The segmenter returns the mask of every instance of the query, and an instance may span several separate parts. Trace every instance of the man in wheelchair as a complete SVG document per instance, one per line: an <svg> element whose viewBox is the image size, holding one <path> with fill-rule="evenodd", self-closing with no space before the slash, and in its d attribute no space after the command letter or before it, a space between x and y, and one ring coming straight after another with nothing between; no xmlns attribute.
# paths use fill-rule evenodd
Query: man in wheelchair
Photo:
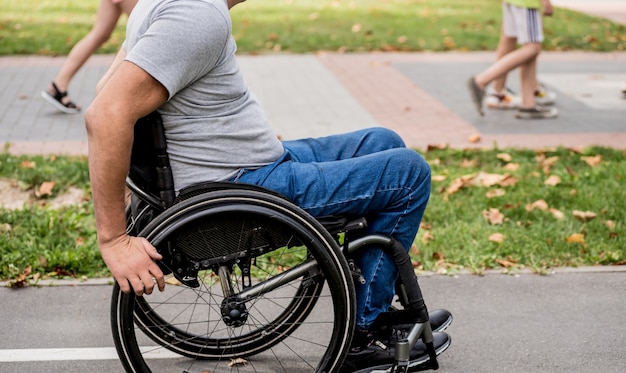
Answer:
<svg viewBox="0 0 626 373"><path fill-rule="evenodd" d="M146 239L127 235L125 223L125 180L129 172L135 122L157 110L162 118L173 175L175 191L205 181L229 181L259 185L282 194L314 217L334 215L368 218L368 232L393 237L408 251L414 239L429 198L430 188L430 168L415 150L407 149L398 135L384 128L374 128L322 138L280 141L270 126L261 106L245 83L235 58L236 44L231 35L231 23L228 10L241 0L140 0L129 18L126 39L114 62L97 87L97 95L85 115L89 144L89 162L99 246L103 258L123 292L133 292L138 296L152 293L155 285L162 291L165 286L163 273L156 262L163 257ZM389 254L381 248L366 250L355 258L363 280L356 284L356 329L344 370L356 371L365 367L393 362L393 341L381 341L381 335L403 327L376 324L377 317L390 309L395 292L396 266ZM453 318L445 309L430 312L430 324L435 335L435 346L440 354L449 345L450 339L443 331ZM411 352L411 359L422 362L427 354L419 342Z"/></svg>

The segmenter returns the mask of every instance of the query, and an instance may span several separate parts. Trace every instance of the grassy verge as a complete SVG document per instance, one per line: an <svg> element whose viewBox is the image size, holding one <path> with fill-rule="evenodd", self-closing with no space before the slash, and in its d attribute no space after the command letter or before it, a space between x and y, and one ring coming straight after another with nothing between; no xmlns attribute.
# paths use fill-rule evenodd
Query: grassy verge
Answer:
<svg viewBox="0 0 626 373"><path fill-rule="evenodd" d="M526 267L540 273L554 267L617 264L626 264L626 239L624 232L626 213L622 202L626 196L623 184L626 179L626 152L602 148L590 148L583 152L561 148L550 151L513 150L467 151L453 150L437 151L427 154L433 170L433 193L424 218L425 228L421 230L416 241L419 254L418 258L425 269L446 273L464 269L477 273L490 269L514 270Z"/></svg>
<svg viewBox="0 0 626 373"><path fill-rule="evenodd" d="M500 0L396 0L390 1L368 0L349 1L331 0L250 0L232 9L233 33L238 42L240 53L269 53L276 52L305 53L323 50L340 51L411 51L480 50L495 49L499 35L501 18ZM0 55L24 54L65 55L92 27L98 2L75 0L54 1L50 0L0 0ZM563 9L557 9L554 17L544 19L546 39L543 46L547 50L569 50L610 51L626 49L626 36L625 27L606 20ZM125 19L122 19L110 40L100 49L100 53L111 53L117 50L124 38Z"/></svg>
<svg viewBox="0 0 626 373"><path fill-rule="evenodd" d="M448 273L468 270L478 274L490 269L513 271L525 268L541 273L555 267L626 264L626 211L623 207L626 191L623 187L626 177L626 152L605 148L590 148L583 151L559 148L540 152L514 149L466 150L439 149L423 153L433 168L432 196L412 252L416 269ZM49 157L16 157L0 153L0 180L12 180L23 189L40 190L43 183L51 181L55 184L50 194L36 199L29 207L19 210L0 209L0 279L19 281L54 277L96 277L108 274L96 247L93 211L88 196L77 204L59 209L51 209L45 203L71 186L89 190L87 167L85 158Z"/></svg>

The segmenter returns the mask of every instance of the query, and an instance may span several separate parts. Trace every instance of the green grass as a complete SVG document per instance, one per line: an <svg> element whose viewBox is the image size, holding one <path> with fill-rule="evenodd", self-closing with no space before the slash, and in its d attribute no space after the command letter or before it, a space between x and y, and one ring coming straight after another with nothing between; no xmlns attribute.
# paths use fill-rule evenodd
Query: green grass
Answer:
<svg viewBox="0 0 626 373"><path fill-rule="evenodd" d="M626 152L607 148L589 148L582 152L560 148L544 152L508 149L476 150L436 150L423 153L431 165L433 172L432 195L412 254L417 269L445 273L454 273L465 270L480 274L489 269L501 269L512 272L525 268L541 274L555 267L626 264L626 237L625 232L626 212L623 202L626 198ZM43 199L23 210L0 209L0 279L6 280L68 277L97 277L109 275L97 250L92 205L87 198L77 205L55 210L42 205ZM35 189L44 181L55 181L52 198L73 186L89 191L87 166L85 158L55 157L18 157L0 153L0 179L14 179L21 187ZM518 181L513 185L488 187L468 185L453 193L450 187L455 180L465 175L481 173L508 175ZM543 199L548 206L561 212L564 218L558 219L550 211L537 209L528 211L526 206ZM491 224L482 214L488 209L496 209L504 215L502 224ZM589 221L579 221L573 214L574 210L594 212L597 216ZM583 157L601 155L601 161L595 168L585 162ZM546 186L543 182L550 176L559 176L561 181L557 186ZM504 195L488 199L487 192L496 189L504 190ZM499 243L488 240L493 233L501 233L505 239ZM554 161L548 169L539 161L542 157ZM507 163L520 165L514 172L505 168ZM567 238L580 234L578 242L567 243ZM501 152L510 155L511 161L502 160Z"/></svg>
<svg viewBox="0 0 626 373"><path fill-rule="evenodd" d="M0 152L0 179L11 181L21 190L34 194L44 182L54 182L51 196L41 196L20 210L12 210L0 208L0 279L18 279L23 274L32 279L51 277L78 277L83 276L94 277L108 275L108 271L101 259L96 245L95 222L92 205L89 199L89 178L86 157L77 158L49 156L27 156L16 157ZM55 209L47 207L50 199L64 193L71 186L83 189L87 198L71 206Z"/></svg>
<svg viewBox="0 0 626 373"><path fill-rule="evenodd" d="M238 42L239 53L270 53L274 52L305 53L325 50L354 52L377 51L400 51L495 50L499 36L501 15L500 0L396 0L392 1L368 0L249 0L232 10L233 33ZM27 54L66 55L75 43L88 32L93 24L98 2L75 0L54 1L50 0L0 0L0 55ZM554 17L544 19L546 39L543 46L547 50L568 50L611 51L626 49L626 27L605 20L558 8ZM114 53L124 39L125 18L123 19L110 41L101 48L100 53Z"/></svg>
<svg viewBox="0 0 626 373"><path fill-rule="evenodd" d="M529 268L539 273L553 267L601 265L621 263L626 265L626 238L623 231L626 214L622 201L626 198L626 191L623 187L626 177L626 152L602 148L589 148L583 155L563 148L547 153L545 157L559 157L549 170L545 170L537 160L537 152L529 150L508 150L470 151L448 150L429 153L428 157L433 169L433 175L447 177L444 181L433 181L433 193L423 221L433 229L420 231L416 242L424 269L446 272L466 269L478 273L488 269L510 269ZM489 187L469 186L451 194L445 193L455 178L481 171L496 174L509 174L518 180L515 185L506 187L496 186ZM491 224L483 216L483 210L498 209L504 216L504 223L496 225ZM563 218L557 219L550 211L535 209L528 211L526 206L543 199L548 206L563 213ZM497 153L507 152L520 167L514 172L504 168L506 162L498 159ZM577 210L594 212L598 216L591 221L581 222L572 213ZM602 155L602 162L593 168L581 159L589 155ZM560 176L561 182L555 186L548 186L543 183L552 175ZM584 243L568 243L567 238L575 234L583 234ZM487 199L486 192L494 189L502 189L505 195ZM505 238L501 243L489 241L489 235L500 232ZM476 163L467 168L460 166L465 158Z"/></svg>

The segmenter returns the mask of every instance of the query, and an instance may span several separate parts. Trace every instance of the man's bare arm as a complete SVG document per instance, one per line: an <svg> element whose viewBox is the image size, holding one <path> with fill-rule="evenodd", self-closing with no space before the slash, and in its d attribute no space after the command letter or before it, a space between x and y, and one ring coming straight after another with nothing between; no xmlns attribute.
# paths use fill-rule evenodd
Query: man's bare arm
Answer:
<svg viewBox="0 0 626 373"><path fill-rule="evenodd" d="M164 286L163 274L153 259L161 259L155 248L142 238L131 237L126 234L125 203L125 180L128 175L135 123L139 119L160 107L168 98L168 92L162 85L143 70L130 62L123 61L113 70L85 114L89 145L89 166L98 236L98 244L104 260L124 292L129 292L131 286L137 295L150 294L154 288L153 277L157 280L158 287L162 290Z"/></svg>
<svg viewBox="0 0 626 373"><path fill-rule="evenodd" d="M102 88L121 64L126 56L126 51L121 47L114 59L114 60L107 71L99 81L96 86L96 95L102 90Z"/></svg>

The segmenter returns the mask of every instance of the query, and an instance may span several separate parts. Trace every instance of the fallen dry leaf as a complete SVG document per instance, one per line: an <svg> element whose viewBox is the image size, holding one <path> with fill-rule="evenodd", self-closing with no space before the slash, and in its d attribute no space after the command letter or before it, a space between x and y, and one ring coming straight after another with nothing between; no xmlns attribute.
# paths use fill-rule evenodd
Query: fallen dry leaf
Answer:
<svg viewBox="0 0 626 373"><path fill-rule="evenodd" d="M502 224L504 220L504 216L498 209L494 208L490 208L489 210L483 210L482 213L483 217L487 219L490 224L494 225L498 225Z"/></svg>
<svg viewBox="0 0 626 373"><path fill-rule="evenodd" d="M248 362L248 361L242 358L234 358L236 359L231 359L229 363L227 365L230 367L236 366L240 365L247 366Z"/></svg>
<svg viewBox="0 0 626 373"><path fill-rule="evenodd" d="M582 222L587 222L593 220L597 215L596 213L589 211L584 211L574 210L572 213L574 217L578 220Z"/></svg>
<svg viewBox="0 0 626 373"><path fill-rule="evenodd" d="M577 175L570 167L566 167L566 171L569 175L573 176L577 176Z"/></svg>
<svg viewBox="0 0 626 373"><path fill-rule="evenodd" d="M410 250L410 254L417 256L420 255L420 251L417 245L413 244L412 243Z"/></svg>
<svg viewBox="0 0 626 373"><path fill-rule="evenodd" d="M469 160L464 158L460 165L461 168L473 168L477 167L478 164L476 160L474 159Z"/></svg>
<svg viewBox="0 0 626 373"><path fill-rule="evenodd" d="M431 179L432 181L437 182L445 181L447 178L447 176L443 175L434 175L436 176L432 176Z"/></svg>
<svg viewBox="0 0 626 373"><path fill-rule="evenodd" d="M555 175L551 175L544 181L544 185L551 186L555 186L561 183L561 179L559 176Z"/></svg>
<svg viewBox="0 0 626 373"><path fill-rule="evenodd" d="M445 255L441 252L435 252L432 254L432 258L438 261L441 261L445 259Z"/></svg>
<svg viewBox="0 0 626 373"><path fill-rule="evenodd" d="M535 158L538 162L544 173L546 174L550 173L551 167L551 166L559 160L559 157L557 156L546 158L544 154L539 155Z"/></svg>
<svg viewBox="0 0 626 373"><path fill-rule="evenodd" d="M41 184L38 190L35 194L39 198L52 195L52 191L55 185L56 184L52 181L46 181Z"/></svg>
<svg viewBox="0 0 626 373"><path fill-rule="evenodd" d="M31 169L36 167L36 162L28 160L25 160L20 163L20 167L23 168Z"/></svg>
<svg viewBox="0 0 626 373"><path fill-rule="evenodd" d="M542 199L540 200L538 200L526 206L526 210L530 212L531 211L535 209L546 210L548 209L548 205L546 201Z"/></svg>
<svg viewBox="0 0 626 373"><path fill-rule="evenodd" d="M362 28L361 24L357 24L359 23L352 25L351 31L354 33L358 33L361 29Z"/></svg>
<svg viewBox="0 0 626 373"><path fill-rule="evenodd" d="M448 144L430 144L428 145L427 146L427 151L440 150L444 150L448 148Z"/></svg>
<svg viewBox="0 0 626 373"><path fill-rule="evenodd" d="M494 233L489 236L489 241L494 242L501 243L503 242L505 237L503 234L499 233Z"/></svg>
<svg viewBox="0 0 626 373"><path fill-rule="evenodd" d="M468 141L471 143L477 143L481 141L481 136L477 134L476 134L469 136ZM445 43L445 38L444 41Z"/></svg>
<svg viewBox="0 0 626 373"><path fill-rule="evenodd" d="M457 192L462 188L470 184L474 178L476 174L469 174L471 175L467 175L461 176L461 177L454 180L453 181L446 191L447 194L450 195Z"/></svg>
<svg viewBox="0 0 626 373"><path fill-rule="evenodd" d="M521 166L517 163L508 163L502 167L506 170L513 171L517 171L519 168Z"/></svg>
<svg viewBox="0 0 626 373"><path fill-rule="evenodd" d="M585 244L585 242L584 235L580 233L575 233L577 234L573 234L566 238L566 242L569 243L576 243Z"/></svg>
<svg viewBox="0 0 626 373"><path fill-rule="evenodd" d="M176 286L181 285L183 284L174 277L172 275L171 277L168 277L165 279L165 283L170 285L174 285Z"/></svg>
<svg viewBox="0 0 626 373"><path fill-rule="evenodd" d="M506 259L496 259L496 262L502 266L506 268L510 268L516 266L517 264L518 263L509 258Z"/></svg>
<svg viewBox="0 0 626 373"><path fill-rule="evenodd" d="M498 189L500 188L496 189L488 190L485 195L486 198L493 198L497 197L504 196L506 193L504 189Z"/></svg>
<svg viewBox="0 0 626 373"><path fill-rule="evenodd" d="M605 221L606 226L611 230L614 230L616 225L614 221L610 220L606 220L608 221Z"/></svg>
<svg viewBox="0 0 626 373"><path fill-rule="evenodd" d="M549 208L548 210L556 219L560 219L564 218L564 213L554 208Z"/></svg>
<svg viewBox="0 0 626 373"><path fill-rule="evenodd" d="M566 147L565 149L574 153L578 153L579 154L583 152L585 150L581 147L571 146L573 147Z"/></svg>
<svg viewBox="0 0 626 373"><path fill-rule="evenodd" d="M425 244L429 241L435 240L434 239L434 237L431 232L427 231L422 235L421 240L421 242Z"/></svg>
<svg viewBox="0 0 626 373"><path fill-rule="evenodd" d="M581 159L582 160L592 167L595 167L601 164L602 162L602 155L597 155L595 156L582 156Z"/></svg>
<svg viewBox="0 0 626 373"><path fill-rule="evenodd" d="M510 175L506 175L506 176L503 180L498 183L499 186L506 187L515 185L519 180L517 178Z"/></svg>
<svg viewBox="0 0 626 373"><path fill-rule="evenodd" d="M504 180L509 177L509 175L491 174L480 171L473 180L473 184L478 186L489 187L500 183Z"/></svg>
<svg viewBox="0 0 626 373"><path fill-rule="evenodd" d="M497 159L503 160L505 162L510 162L512 159L511 155L507 153L498 153L497 155Z"/></svg>

